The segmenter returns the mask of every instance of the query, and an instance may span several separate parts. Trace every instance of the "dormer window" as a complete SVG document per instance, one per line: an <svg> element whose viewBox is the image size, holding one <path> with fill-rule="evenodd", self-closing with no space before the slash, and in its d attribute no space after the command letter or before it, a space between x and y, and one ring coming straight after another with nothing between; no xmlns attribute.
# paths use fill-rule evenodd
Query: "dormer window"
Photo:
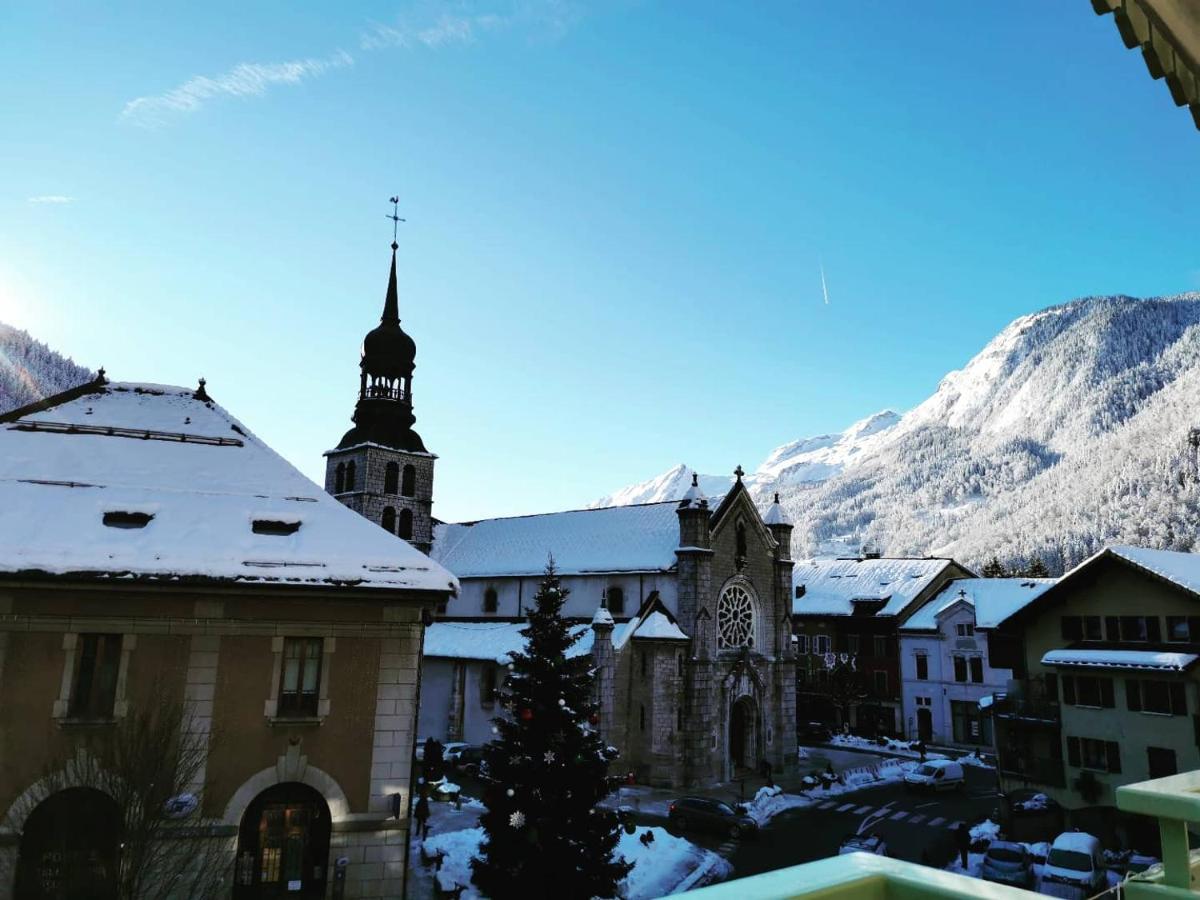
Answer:
<svg viewBox="0 0 1200 900"><path fill-rule="evenodd" d="M154 517L152 514L142 512L120 511L110 511L103 514L103 525L114 528L135 529L145 528Z"/></svg>
<svg viewBox="0 0 1200 900"><path fill-rule="evenodd" d="M299 530L301 523L297 521L289 522L277 520L257 519L252 522L252 533L263 535L284 536L292 535Z"/></svg>

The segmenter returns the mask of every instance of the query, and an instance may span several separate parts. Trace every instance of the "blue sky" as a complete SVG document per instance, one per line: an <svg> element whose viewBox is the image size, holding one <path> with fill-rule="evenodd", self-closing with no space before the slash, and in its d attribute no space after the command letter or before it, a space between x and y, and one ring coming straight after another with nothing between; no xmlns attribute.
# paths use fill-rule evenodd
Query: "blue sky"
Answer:
<svg viewBox="0 0 1200 900"><path fill-rule="evenodd" d="M211 394L311 476L321 478L325 451L347 427L356 389L358 343L380 314L388 264L388 195L401 195L401 317L419 345L414 388L419 429L439 459L434 514L457 519L574 507L682 461L711 473L754 467L778 443L843 427L881 408L909 409L1015 316L1090 293L1157 295L1200 289L1198 132L1087 2L673 3L500 0L492 3L166 4L7 3L0 12L0 317L116 379L188 384L206 375Z"/></svg>

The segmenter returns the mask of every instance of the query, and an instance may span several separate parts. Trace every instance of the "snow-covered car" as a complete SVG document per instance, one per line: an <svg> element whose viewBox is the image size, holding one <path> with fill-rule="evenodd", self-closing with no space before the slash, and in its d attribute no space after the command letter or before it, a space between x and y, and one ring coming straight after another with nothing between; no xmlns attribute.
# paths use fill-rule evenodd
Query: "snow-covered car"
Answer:
<svg viewBox="0 0 1200 900"><path fill-rule="evenodd" d="M1055 839L1046 860L1038 890L1043 895L1080 900L1091 897L1107 888L1107 868L1104 864L1102 846L1097 838L1084 832L1065 832Z"/></svg>
<svg viewBox="0 0 1200 900"><path fill-rule="evenodd" d="M846 837L841 843L838 850L838 856L857 852L861 852L883 856L887 856L887 844L878 834L857 834Z"/></svg>
<svg viewBox="0 0 1200 900"><path fill-rule="evenodd" d="M668 821L675 830L681 833L690 829L703 830L738 838L758 835L758 824L745 813L745 807L739 804L736 808L720 800L698 797L682 797L671 803L668 812Z"/></svg>
<svg viewBox="0 0 1200 900"><path fill-rule="evenodd" d="M451 765L456 763L461 752L467 748L469 744L465 742L447 742L443 748L443 763Z"/></svg>
<svg viewBox="0 0 1200 900"><path fill-rule="evenodd" d="M1022 844L1005 841L991 841L982 861L981 876L984 880L1026 888L1033 882L1032 862L1026 849Z"/></svg>

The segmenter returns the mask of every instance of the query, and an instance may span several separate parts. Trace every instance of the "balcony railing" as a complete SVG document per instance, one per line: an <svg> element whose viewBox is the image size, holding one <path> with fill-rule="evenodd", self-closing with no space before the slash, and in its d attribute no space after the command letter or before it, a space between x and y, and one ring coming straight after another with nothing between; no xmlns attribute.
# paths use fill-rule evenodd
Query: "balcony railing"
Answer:
<svg viewBox="0 0 1200 900"><path fill-rule="evenodd" d="M1019 720L1056 725L1061 722L1061 714L1059 704L1041 700L1036 700L1010 696L1004 696L996 699L993 705L993 713L998 718Z"/></svg>
<svg viewBox="0 0 1200 900"><path fill-rule="evenodd" d="M1057 787L1065 787L1065 772L1062 760L1038 758L1019 759L1003 752L1000 756L1000 774L1010 778L1019 778L1033 783Z"/></svg>
<svg viewBox="0 0 1200 900"><path fill-rule="evenodd" d="M856 853L816 861L703 888L688 895L700 900L800 900L924 900L931 897L946 900L1032 900L1036 895L1030 892L885 857ZM1180 900L1200 894L1200 851L1192 852L1188 844L1188 824L1200 825L1200 771L1118 787L1116 794L1119 810L1158 818L1163 850L1163 864L1126 880L1123 885L1125 900Z"/></svg>

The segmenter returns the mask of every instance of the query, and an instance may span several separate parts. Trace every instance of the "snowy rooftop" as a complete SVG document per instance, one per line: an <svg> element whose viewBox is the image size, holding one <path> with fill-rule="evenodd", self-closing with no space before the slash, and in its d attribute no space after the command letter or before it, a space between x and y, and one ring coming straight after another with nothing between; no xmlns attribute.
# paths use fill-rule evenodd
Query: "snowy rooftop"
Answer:
<svg viewBox="0 0 1200 900"><path fill-rule="evenodd" d="M952 563L950 559L856 558L854 559L816 560L796 564L793 575L794 587L804 587L803 595L793 600L793 613L799 615L851 615L857 603L876 601L884 604L874 615L897 615L932 583Z"/></svg>
<svg viewBox="0 0 1200 900"><path fill-rule="evenodd" d="M1107 548L1099 554L1109 553L1167 580L1195 594L1200 595L1200 554L1174 551L1158 550L1120 545L1115 545ZM1081 564L1078 568L1088 564L1089 560Z"/></svg>
<svg viewBox="0 0 1200 900"><path fill-rule="evenodd" d="M661 611L656 610L649 613L637 626L633 634L634 639L689 640L687 635Z"/></svg>
<svg viewBox="0 0 1200 900"><path fill-rule="evenodd" d="M675 501L651 504L572 511L486 520L473 523L445 524L436 527L432 557L460 578L541 575L551 554L559 574L668 571L676 565L675 549L679 546L679 527Z"/></svg>
<svg viewBox="0 0 1200 900"><path fill-rule="evenodd" d="M1042 664L1069 667L1086 667L1120 669L1134 669L1181 672L1190 668L1200 658L1197 654L1146 650L1087 649L1060 649L1047 652L1042 658Z"/></svg>
<svg viewBox="0 0 1200 900"><path fill-rule="evenodd" d="M456 588L454 576L418 551L347 509L311 482L216 403L195 398L193 388L111 382L79 397L0 425L0 572L177 581L190 579L319 585L344 584L381 588L446 591Z"/></svg>
<svg viewBox="0 0 1200 900"><path fill-rule="evenodd" d="M1010 578L971 578L951 581L907 620L902 630L924 631L937 629L937 616L962 599L974 606L976 629L994 628L1002 621L1018 612L1056 583L1056 579Z"/></svg>
<svg viewBox="0 0 1200 900"><path fill-rule="evenodd" d="M527 622L452 622L438 621L427 627L425 633L424 656L430 657L485 660L507 665L510 654L522 651L526 645L526 639L520 632L529 627ZM581 634L581 638L567 652L568 658L587 654L591 650L594 633L588 625L571 626L571 634Z"/></svg>

